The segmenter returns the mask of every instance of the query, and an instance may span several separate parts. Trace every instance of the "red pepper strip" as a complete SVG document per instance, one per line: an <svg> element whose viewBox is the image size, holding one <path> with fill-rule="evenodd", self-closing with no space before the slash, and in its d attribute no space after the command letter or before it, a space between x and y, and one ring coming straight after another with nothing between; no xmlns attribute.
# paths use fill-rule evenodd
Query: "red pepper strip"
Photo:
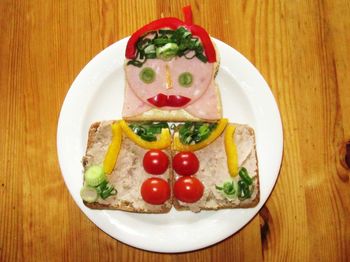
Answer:
<svg viewBox="0 0 350 262"><path fill-rule="evenodd" d="M182 8L182 9L184 16L184 20L187 25L192 25L193 23L192 14L191 5L189 5Z"/></svg>
<svg viewBox="0 0 350 262"><path fill-rule="evenodd" d="M175 107L181 107L188 103L191 99L183 96L177 95L170 95L167 100L168 104L168 106Z"/></svg>
<svg viewBox="0 0 350 262"><path fill-rule="evenodd" d="M177 95L170 95L168 96L164 94L161 93L157 95L146 100L148 101L148 102L157 107L162 107L166 106L175 107L181 107L188 103L192 99L183 96Z"/></svg>
<svg viewBox="0 0 350 262"><path fill-rule="evenodd" d="M125 54L126 58L131 59L135 58L136 54L136 44L139 38L143 36L145 34L151 31L157 30L163 28L169 28L173 30L177 30L176 29L184 24L182 21L177 18L169 17L165 18L162 18L154 21L142 27L133 34L128 41Z"/></svg>
<svg viewBox="0 0 350 262"><path fill-rule="evenodd" d="M199 37L203 45L204 50L209 62L211 63L216 62L216 52L213 44L208 33L201 27L197 25L192 24L192 14L190 6L185 6L183 10L185 18L185 23L179 19L171 17L158 19L142 27L133 34L130 38L127 44L125 55L127 59L132 59L136 58L136 44L139 38L148 32L158 30L164 28L169 28L175 30L182 25L184 27L192 33L192 35Z"/></svg>
<svg viewBox="0 0 350 262"><path fill-rule="evenodd" d="M158 107L163 107L167 105L167 96L161 93L157 95L146 100L150 103Z"/></svg>

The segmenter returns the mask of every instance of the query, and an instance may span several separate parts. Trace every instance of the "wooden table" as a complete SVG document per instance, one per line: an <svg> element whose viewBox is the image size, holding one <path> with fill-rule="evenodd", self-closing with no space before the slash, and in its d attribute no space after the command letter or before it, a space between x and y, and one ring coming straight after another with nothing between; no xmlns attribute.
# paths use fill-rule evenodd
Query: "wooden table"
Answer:
<svg viewBox="0 0 350 262"><path fill-rule="evenodd" d="M229 44L243 54L258 68L269 84L280 108L284 129L284 156L279 178L272 194L257 216L237 234L209 248L184 254L159 254L140 250L116 241L96 227L79 209L69 194L61 175L56 154L56 132L58 116L65 96L73 80L86 63L107 46L130 34L144 24L163 15L182 18L181 9L189 1L143 1L123 0L119 1L99 0L95 1L1 0L0 5L0 56L1 60L0 83L0 157L2 166L0 180L0 261L92 261L176 261L180 259L187 261L244 261L349 261L350 249L350 197L349 170L342 166L345 154L339 149L350 137L350 6L348 0L299 1L191 1L195 22L203 26L214 36Z"/></svg>

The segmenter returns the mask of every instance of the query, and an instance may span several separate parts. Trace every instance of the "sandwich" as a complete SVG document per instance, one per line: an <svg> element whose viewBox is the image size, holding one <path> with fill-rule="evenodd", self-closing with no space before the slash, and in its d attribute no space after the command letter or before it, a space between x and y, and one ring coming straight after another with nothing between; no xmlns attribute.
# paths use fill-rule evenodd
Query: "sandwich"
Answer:
<svg viewBox="0 0 350 262"><path fill-rule="evenodd" d="M222 118L222 110L221 99L218 87L214 80L219 67L219 57L214 45L208 33L200 26L193 24L191 8L188 6L183 9L185 17L185 21L170 17L158 19L142 27L131 36L127 44L125 55L125 82L124 101L122 113L123 119L131 121L216 121Z"/></svg>
<svg viewBox="0 0 350 262"><path fill-rule="evenodd" d="M80 194L88 207L96 209L114 209L142 213L164 213L169 211L173 205L177 210L189 210L196 212L203 210L215 210L225 208L245 208L255 206L259 201L259 181L254 130L248 126L228 123L228 119L222 119L217 122L186 122L173 125L171 133L167 122L142 122L106 121L93 124L90 129L86 153L83 158L84 174L84 184Z"/></svg>
<svg viewBox="0 0 350 262"><path fill-rule="evenodd" d="M185 123L178 125L173 136L172 150L173 160L173 174L172 178L173 190L173 205L178 210L189 210L196 212L203 210L214 210L226 208L247 208L256 206L260 198L258 164L254 131L250 126L232 123L228 123L227 119L222 119L216 123ZM198 163L196 167L190 172L183 172L176 162L180 158L191 159L189 163Z"/></svg>
<svg viewBox="0 0 350 262"><path fill-rule="evenodd" d="M170 149L170 145L171 141L169 129L166 123L160 123L151 126L152 132L144 131L139 125L129 126L125 121L105 121L92 124L89 131L86 153L82 161L84 169L84 184L80 193L85 205L94 209L115 209L140 213L164 213L169 211L172 206L172 200L170 184L171 182L171 171L169 164L171 154ZM152 161L154 162L157 157L161 159L162 166L152 166ZM152 195L152 190L158 191Z"/></svg>

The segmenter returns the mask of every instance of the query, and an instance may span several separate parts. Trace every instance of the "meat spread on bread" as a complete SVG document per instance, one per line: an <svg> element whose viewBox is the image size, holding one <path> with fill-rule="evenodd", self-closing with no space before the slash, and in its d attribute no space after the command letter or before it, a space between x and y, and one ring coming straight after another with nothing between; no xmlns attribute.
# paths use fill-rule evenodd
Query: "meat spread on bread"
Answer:
<svg viewBox="0 0 350 262"><path fill-rule="evenodd" d="M90 200L85 198L84 202L89 208L106 209L118 209L127 211L149 213L161 213L168 212L173 205L178 210L189 210L196 212L203 210L213 210L225 208L250 207L255 206L259 201L259 191L258 164L256 155L255 138L253 129L245 125L227 123L225 118L216 123L194 122L180 123L172 126L173 130L165 128L166 123L150 122L136 123L121 121L106 121L93 124L90 128L87 149L83 161L85 176L84 186L82 192L87 188L91 190L99 185L89 185L86 174L92 167L101 166L106 182L116 192L104 198L99 194ZM113 132L113 125L120 125L120 146L116 149L112 149L115 137L119 135ZM108 172L109 160L112 159L112 168ZM230 164L229 157L234 159ZM170 136L164 136L166 131Z"/></svg>

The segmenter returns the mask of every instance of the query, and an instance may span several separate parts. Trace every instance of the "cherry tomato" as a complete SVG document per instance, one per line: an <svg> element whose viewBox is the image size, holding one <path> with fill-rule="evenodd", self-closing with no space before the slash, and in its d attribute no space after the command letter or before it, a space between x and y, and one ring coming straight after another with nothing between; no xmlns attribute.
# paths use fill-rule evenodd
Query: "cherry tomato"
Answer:
<svg viewBox="0 0 350 262"><path fill-rule="evenodd" d="M204 187L202 183L195 177L191 176L186 176L188 177L181 177L175 182L174 187L174 194L177 199L183 202L189 203L193 203L199 200L202 196L204 191Z"/></svg>
<svg viewBox="0 0 350 262"><path fill-rule="evenodd" d="M170 198L170 187L167 181L164 180L159 178L150 178L146 180L142 183L141 190L141 194L144 201L150 204L157 205L163 204L166 201Z"/></svg>
<svg viewBox="0 0 350 262"><path fill-rule="evenodd" d="M144 156L143 161L143 165L146 172L150 174L157 175L163 174L168 168L169 162L167 155L162 151L157 149L152 149L147 152Z"/></svg>
<svg viewBox="0 0 350 262"><path fill-rule="evenodd" d="M195 174L198 171L199 167L199 161L195 154L191 152L180 152L175 155L173 159L173 169L180 175L186 176Z"/></svg>

